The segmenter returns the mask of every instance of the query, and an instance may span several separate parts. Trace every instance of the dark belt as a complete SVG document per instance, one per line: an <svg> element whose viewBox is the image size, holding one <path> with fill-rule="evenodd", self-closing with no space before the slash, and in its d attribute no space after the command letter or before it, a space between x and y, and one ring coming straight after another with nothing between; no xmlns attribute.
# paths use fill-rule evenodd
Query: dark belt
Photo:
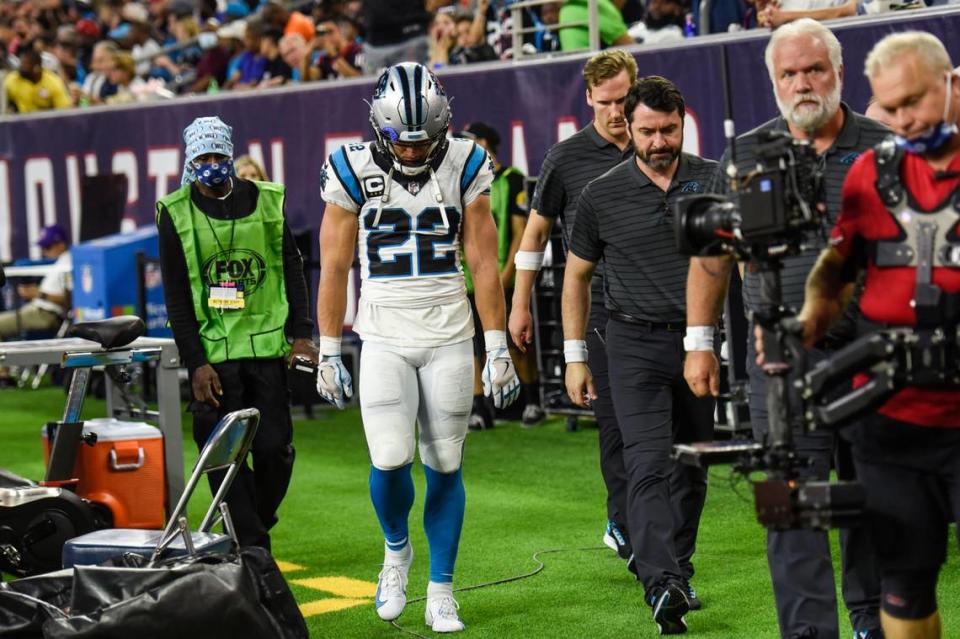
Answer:
<svg viewBox="0 0 960 639"><path fill-rule="evenodd" d="M628 314L616 311L610 311L610 318L644 328L646 330L664 330L672 332L684 332L686 328L685 322L653 322L634 317Z"/></svg>

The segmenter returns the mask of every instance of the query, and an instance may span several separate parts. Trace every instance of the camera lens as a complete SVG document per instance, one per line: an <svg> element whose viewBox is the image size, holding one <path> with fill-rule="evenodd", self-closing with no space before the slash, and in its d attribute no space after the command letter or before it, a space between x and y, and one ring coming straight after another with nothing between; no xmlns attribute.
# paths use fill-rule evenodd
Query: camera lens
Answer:
<svg viewBox="0 0 960 639"><path fill-rule="evenodd" d="M678 251L685 255L721 255L719 241L732 235L736 220L735 210L726 199L719 195L707 194L682 198L676 203L675 218L675 232Z"/></svg>

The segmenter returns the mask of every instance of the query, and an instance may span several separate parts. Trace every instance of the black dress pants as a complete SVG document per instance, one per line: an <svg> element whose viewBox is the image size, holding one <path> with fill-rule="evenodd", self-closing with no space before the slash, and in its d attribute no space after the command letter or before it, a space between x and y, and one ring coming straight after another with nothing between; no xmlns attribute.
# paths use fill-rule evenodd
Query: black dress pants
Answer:
<svg viewBox="0 0 960 639"><path fill-rule="evenodd" d="M236 476L226 498L241 546L259 546L270 550L269 530L277 523L277 511L290 483L295 454L292 442L293 427L290 413L285 358L234 360L212 365L219 376L223 392L219 408L195 401L191 405L194 439L201 449L215 426L225 414L244 408L257 408L260 412L260 422L249 456ZM222 471L209 473L211 491L215 494L226 474Z"/></svg>
<svg viewBox="0 0 960 639"><path fill-rule="evenodd" d="M629 525L627 519L627 486L628 482L623 457L623 442L611 393L606 348L603 340L609 315L603 304L603 297L595 295L592 303L586 338L588 349L588 365L593 375L598 397L592 405L599 432L600 467L607 493L607 518L629 534Z"/></svg>
<svg viewBox="0 0 960 639"><path fill-rule="evenodd" d="M693 575L692 559L700 519L706 495L707 479L705 470L676 464L670 456L674 442L708 441L712 439L714 398L697 399L692 393L683 377L683 333L643 327L612 318L607 324L607 346L612 394L622 436L624 461L628 476L628 524L638 577L648 592L665 582L689 580Z"/></svg>

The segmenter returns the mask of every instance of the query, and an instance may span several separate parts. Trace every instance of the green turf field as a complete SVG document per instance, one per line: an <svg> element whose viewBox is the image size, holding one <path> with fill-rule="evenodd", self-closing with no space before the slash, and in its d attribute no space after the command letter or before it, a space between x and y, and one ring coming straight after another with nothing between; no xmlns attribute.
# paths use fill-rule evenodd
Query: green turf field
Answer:
<svg viewBox="0 0 960 639"><path fill-rule="evenodd" d="M504 423L492 431L469 435L465 455L467 510L455 586L463 587L533 571L536 551L563 549L543 556L544 571L529 579L458 594L468 637L533 639L658 637L640 587L613 553L599 546L606 515L597 458L597 431L589 428L567 434L560 419L531 430ZM372 599L383 543L367 494L367 457L357 409L343 412L323 411L319 420L296 422L297 459L294 479L273 534L276 559L291 565L286 575L306 614L312 637L372 639L403 636L375 615ZM694 581L705 607L686 616L693 636L718 639L776 637L778 633L764 551L764 532L754 519L747 486L741 485L737 494L731 489L727 467L711 470L711 482L695 562L699 572ZM63 393L58 388L28 392L0 390L0 421L3 431L0 465L32 478L41 475L40 425L62 414ZM945 620L944 637L960 637L960 561L954 544L940 583L940 601ZM428 552L420 521L424 479L420 469L414 472L419 492L410 527L416 556L410 577L409 597L425 594ZM437 636L423 626L423 603L410 603L399 623L425 636ZM102 415L103 403L88 401L87 414ZM188 442L186 466L191 467L197 453ZM191 512L195 517L204 505L200 503Z"/></svg>

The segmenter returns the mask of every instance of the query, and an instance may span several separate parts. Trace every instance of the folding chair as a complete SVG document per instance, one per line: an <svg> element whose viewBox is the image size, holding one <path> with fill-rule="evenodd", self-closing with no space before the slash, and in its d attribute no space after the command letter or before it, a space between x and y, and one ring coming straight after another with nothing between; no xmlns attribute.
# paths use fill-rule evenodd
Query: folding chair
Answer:
<svg viewBox="0 0 960 639"><path fill-rule="evenodd" d="M151 563L163 558L197 554L201 552L230 552L236 543L236 534L224 499L252 444L260 418L259 410L251 408L229 413L218 423L205 444L183 492L163 531L132 529L103 529L66 541L62 556L64 568L80 565L96 565L113 558L131 553L147 558ZM187 505L203 474L227 468L227 473L202 521L198 532L190 532L185 514ZM221 521L226 534L211 533L211 528Z"/></svg>

